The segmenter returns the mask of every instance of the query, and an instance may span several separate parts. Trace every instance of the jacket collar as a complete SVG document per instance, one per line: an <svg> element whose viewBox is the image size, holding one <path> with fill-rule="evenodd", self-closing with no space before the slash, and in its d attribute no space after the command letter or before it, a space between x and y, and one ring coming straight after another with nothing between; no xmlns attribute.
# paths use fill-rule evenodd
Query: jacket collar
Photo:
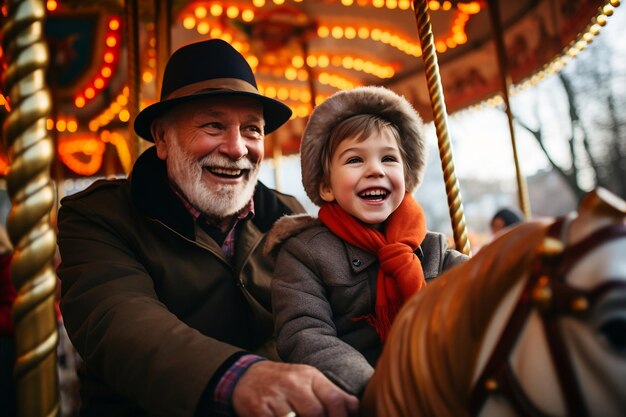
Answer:
<svg viewBox="0 0 626 417"><path fill-rule="evenodd" d="M188 212L181 201L175 194L169 185L165 162L158 158L154 145L139 156L130 175L131 191L133 203L144 215L159 221L191 240L195 240L194 223L193 216ZM278 218L286 214L291 214L291 210L276 197L275 193L260 182L258 182L253 196L255 211L255 215L252 222L263 233L267 232Z"/></svg>

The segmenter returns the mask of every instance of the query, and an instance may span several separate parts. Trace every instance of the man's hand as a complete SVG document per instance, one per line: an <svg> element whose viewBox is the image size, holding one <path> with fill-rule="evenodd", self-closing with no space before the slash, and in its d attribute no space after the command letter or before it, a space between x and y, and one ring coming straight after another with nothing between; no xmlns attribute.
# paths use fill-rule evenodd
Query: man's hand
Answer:
<svg viewBox="0 0 626 417"><path fill-rule="evenodd" d="M233 393L232 403L238 416L243 417L280 417L287 416L291 412L295 412L298 417L341 417L356 416L358 411L358 399L354 396L348 394L332 383L318 370L310 366L280 363L268 361L262 361L254 364L245 372L238 382Z"/></svg>

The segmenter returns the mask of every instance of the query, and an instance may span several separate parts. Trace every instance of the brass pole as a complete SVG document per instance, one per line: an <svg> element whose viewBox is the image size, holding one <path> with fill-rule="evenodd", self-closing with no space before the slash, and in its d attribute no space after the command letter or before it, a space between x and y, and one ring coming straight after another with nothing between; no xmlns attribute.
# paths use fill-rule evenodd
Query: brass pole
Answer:
<svg viewBox="0 0 626 417"><path fill-rule="evenodd" d="M272 153L275 182L275 189L280 192L283 192L282 182L280 174L280 171L282 163L282 150L280 144L280 140L275 132L272 138Z"/></svg>
<svg viewBox="0 0 626 417"><path fill-rule="evenodd" d="M514 117L511 110L509 96L509 91L512 83L508 68L508 61L505 50L498 0L488 0L490 15L496 48L498 62L502 96L508 121L510 135L518 188L518 201L521 210L527 220L531 218L531 212L525 179L522 174L517 151L516 140L514 130Z"/></svg>
<svg viewBox="0 0 626 417"><path fill-rule="evenodd" d="M55 304L56 277L53 266L56 236L49 219L55 196L50 176L50 169L54 153L53 143L46 128L46 119L51 115L52 99L46 84L46 69L49 63L49 55L43 35L45 12L44 2L40 0L10 0L8 4L8 18L3 30L3 46L9 65L6 72L5 91L11 99L12 110L3 124L3 134L8 145L11 164L7 179L7 188L12 200L12 208L8 217L7 230L14 247L10 273L18 294L12 310L12 318L15 326L16 362L14 370L17 392L18 416L55 416L59 414L59 402L56 349L58 338Z"/></svg>
<svg viewBox="0 0 626 417"><path fill-rule="evenodd" d="M140 64L138 51L139 47L139 31L138 4L138 0L125 0L125 18L127 42L127 64L129 91L128 109L130 115L128 127L129 147L132 163L136 160L140 152L141 146L140 142L141 140L134 132L133 124L136 117L139 112L140 90Z"/></svg>
<svg viewBox="0 0 626 417"><path fill-rule="evenodd" d="M414 0L414 6L415 14L422 52L428 89L433 110L434 122L437 134L439 150L453 233L456 249L465 254L470 255L471 251L467 231L458 181L455 174L451 143L447 126L447 117L442 85L439 72L437 58L431 24L427 9L428 0Z"/></svg>
<svg viewBox="0 0 626 417"><path fill-rule="evenodd" d="M156 55L156 75L155 80L157 98L160 96L160 88L162 83L163 73L168 59L170 55L171 47L171 22L172 18L171 13L171 0L154 0L155 16Z"/></svg>

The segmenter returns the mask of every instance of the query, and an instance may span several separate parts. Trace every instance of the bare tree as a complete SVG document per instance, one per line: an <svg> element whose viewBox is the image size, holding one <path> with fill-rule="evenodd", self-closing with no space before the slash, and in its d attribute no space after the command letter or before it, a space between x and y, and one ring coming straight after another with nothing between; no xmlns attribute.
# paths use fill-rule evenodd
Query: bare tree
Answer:
<svg viewBox="0 0 626 417"><path fill-rule="evenodd" d="M535 126L517 115L516 122L533 136L554 170L562 177L577 197L581 197L590 187L601 186L608 189L626 199L626 112L620 111L626 104L626 77L623 71L615 71L614 66L616 61L620 64L626 62L624 51L611 47L604 39L599 38L583 53L556 75L563 93L565 114L559 115L552 102L555 98L546 99L547 92L537 89L535 100ZM567 143L568 158L557 158L554 152L549 149L548 142L556 140L555 135L561 135L558 139ZM554 122L554 118L560 118L563 127L556 132L548 133L546 123Z"/></svg>

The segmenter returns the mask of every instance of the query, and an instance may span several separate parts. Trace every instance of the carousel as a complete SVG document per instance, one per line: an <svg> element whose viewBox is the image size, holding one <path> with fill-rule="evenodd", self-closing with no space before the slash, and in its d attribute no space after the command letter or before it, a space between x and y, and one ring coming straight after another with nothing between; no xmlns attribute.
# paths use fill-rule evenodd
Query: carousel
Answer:
<svg viewBox="0 0 626 417"><path fill-rule="evenodd" d="M125 0L8 0L2 4L0 115L3 147L0 151L0 175L11 202L6 228L13 246L10 274L18 295L11 309L17 354L13 373L17 389L18 416L60 416L57 341L55 250L55 216L60 198L84 188L95 178L127 176L139 154L152 144L135 135L131 123L140 110L159 100L162 71L170 53L184 45L208 38L222 38L240 52L253 68L262 94L282 101L294 111L288 124L266 138L265 152L277 166L283 155L298 154L301 134L312 110L336 91L367 85L382 85L406 97L425 120L434 122L455 246L461 253L471 254L447 121L448 114L471 107L502 106L507 113L519 208L529 221L531 217L526 187L517 153L509 95L535 85L577 57L608 22L620 0L427 1L391 0ZM363 415L396 416L613 416L624 415L625 406L624 297L626 293L626 267L620 258L626 249L626 203L601 189L584 198L577 213L548 225L532 222L494 242L455 272L468 279L440 278L425 295L412 298L399 317L363 401ZM427 309L440 317L418 323L414 318ZM478 307L451 301L462 299L494 301ZM551 389L540 392L535 388L545 376ZM276 168L276 186L280 189L281 179ZM541 374L546 363L554 372ZM445 297L435 294L445 287Z"/></svg>

